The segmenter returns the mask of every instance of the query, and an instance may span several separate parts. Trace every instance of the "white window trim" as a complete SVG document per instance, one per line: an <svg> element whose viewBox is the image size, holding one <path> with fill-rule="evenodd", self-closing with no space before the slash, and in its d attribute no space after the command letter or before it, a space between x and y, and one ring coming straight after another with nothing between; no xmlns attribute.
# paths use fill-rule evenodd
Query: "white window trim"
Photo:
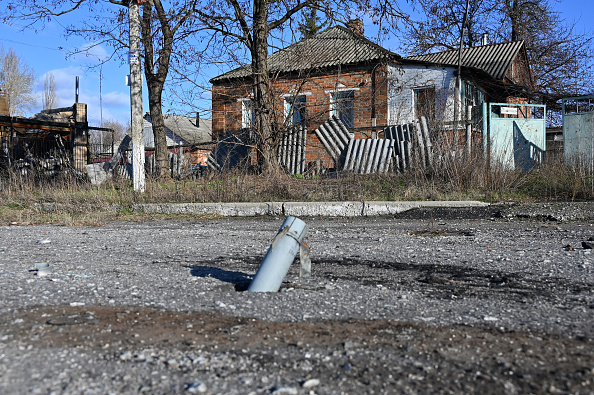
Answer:
<svg viewBox="0 0 594 395"><path fill-rule="evenodd" d="M325 94L329 95L330 99L328 119L331 119L333 115L336 115L335 110L336 112L335 103L336 105L334 94L338 93L338 92L359 91L360 89L361 88L354 87L352 88L342 88L334 90L329 91L325 91L324 90Z"/></svg>
<svg viewBox="0 0 594 395"><path fill-rule="evenodd" d="M289 97L293 97L298 96L296 97L303 96L308 96L312 95L312 92L304 92L300 93L292 93L284 94L280 95L280 97L285 99Z"/></svg>
<svg viewBox="0 0 594 395"><path fill-rule="evenodd" d="M330 96L330 103L329 110L328 119L331 119L333 115L337 117L335 105L336 105L334 94L339 93L337 92L359 91L360 89L361 88L354 87L352 88L343 88L330 91L323 91Z"/></svg>
<svg viewBox="0 0 594 395"><path fill-rule="evenodd" d="M361 89L357 87L353 87L351 88L339 88L331 90L325 90L324 93L330 95L337 92L352 91L358 91Z"/></svg>

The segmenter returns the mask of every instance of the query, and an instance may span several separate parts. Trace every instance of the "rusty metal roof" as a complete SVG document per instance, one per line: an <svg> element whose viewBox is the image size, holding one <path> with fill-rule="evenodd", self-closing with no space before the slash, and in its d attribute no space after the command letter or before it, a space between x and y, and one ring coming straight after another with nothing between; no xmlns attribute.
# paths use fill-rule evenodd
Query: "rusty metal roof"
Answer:
<svg viewBox="0 0 594 395"><path fill-rule="evenodd" d="M487 73L495 79L500 81L504 79L514 60L524 44L524 40L504 43L492 44L467 48L463 48L461 66L479 69ZM450 66L457 66L458 62L458 49L429 54L407 57L405 59Z"/></svg>
<svg viewBox="0 0 594 395"><path fill-rule="evenodd" d="M302 40L268 56L268 68L271 73L282 72L291 72L355 64L400 58L400 56L376 44L362 36L354 33L349 29L339 26L335 26L317 34L313 37ZM251 75L251 65L245 65L211 79L211 83L227 79L243 78Z"/></svg>

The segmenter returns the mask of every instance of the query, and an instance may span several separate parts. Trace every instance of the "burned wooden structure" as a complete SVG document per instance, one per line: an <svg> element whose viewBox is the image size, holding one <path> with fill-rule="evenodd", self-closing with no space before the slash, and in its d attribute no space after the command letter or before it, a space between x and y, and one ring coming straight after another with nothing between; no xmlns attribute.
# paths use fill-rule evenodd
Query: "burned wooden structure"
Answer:
<svg viewBox="0 0 594 395"><path fill-rule="evenodd" d="M4 170L11 169L22 175L29 174L33 172L51 177L60 172L73 170L78 174L82 174L86 164L92 161L91 155L92 151L89 147L89 130L112 132L111 129L89 127L87 120L87 106L83 103L76 103L70 107L43 111L32 118L4 115L0 115L0 165Z"/></svg>

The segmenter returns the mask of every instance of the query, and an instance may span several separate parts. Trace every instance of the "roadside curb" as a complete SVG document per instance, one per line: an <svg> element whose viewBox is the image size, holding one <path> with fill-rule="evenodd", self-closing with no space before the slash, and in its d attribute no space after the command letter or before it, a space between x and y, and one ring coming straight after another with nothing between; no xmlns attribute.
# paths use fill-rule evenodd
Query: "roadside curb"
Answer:
<svg viewBox="0 0 594 395"><path fill-rule="evenodd" d="M159 204L135 204L130 208L134 212L143 212L149 214L170 214L217 215L228 217L278 216L312 217L316 216L327 217L366 217L398 214L416 208L455 208L488 207L488 203L476 201L366 201L358 202L350 201L346 202L273 202L251 203L181 203Z"/></svg>

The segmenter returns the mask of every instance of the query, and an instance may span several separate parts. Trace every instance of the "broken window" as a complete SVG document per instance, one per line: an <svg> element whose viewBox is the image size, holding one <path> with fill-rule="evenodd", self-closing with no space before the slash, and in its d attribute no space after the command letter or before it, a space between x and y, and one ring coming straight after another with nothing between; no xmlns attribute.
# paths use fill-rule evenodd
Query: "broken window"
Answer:
<svg viewBox="0 0 594 395"><path fill-rule="evenodd" d="M354 117L355 113L354 108L354 90L349 90L347 91L340 91L332 93L332 113L340 119L347 128L354 128Z"/></svg>

